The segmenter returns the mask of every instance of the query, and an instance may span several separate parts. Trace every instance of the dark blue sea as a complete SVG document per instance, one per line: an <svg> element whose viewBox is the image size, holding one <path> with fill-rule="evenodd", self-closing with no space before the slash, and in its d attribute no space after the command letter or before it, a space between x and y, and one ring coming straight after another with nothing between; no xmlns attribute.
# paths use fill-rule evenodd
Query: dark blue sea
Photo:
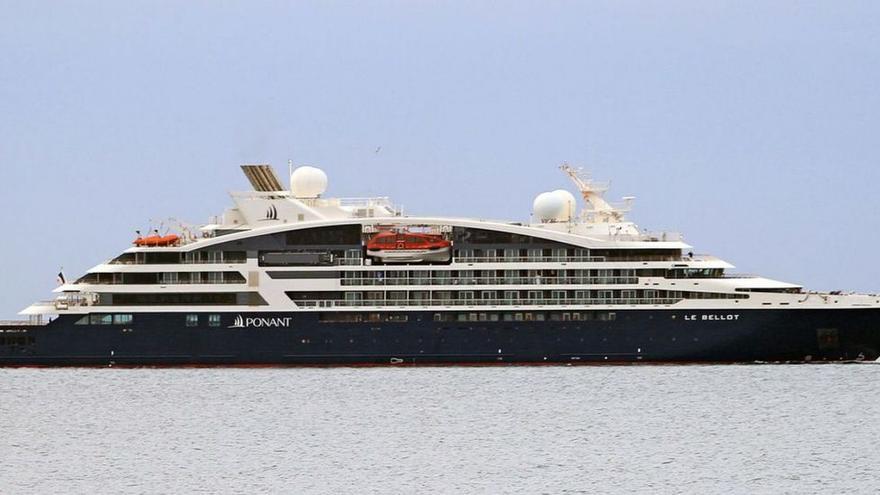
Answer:
<svg viewBox="0 0 880 495"><path fill-rule="evenodd" d="M469 494L664 493L726 494L731 493L878 493L880 486L880 365L636 366L263 369L0 369L0 493L288 493L292 494L437 493Z"/></svg>

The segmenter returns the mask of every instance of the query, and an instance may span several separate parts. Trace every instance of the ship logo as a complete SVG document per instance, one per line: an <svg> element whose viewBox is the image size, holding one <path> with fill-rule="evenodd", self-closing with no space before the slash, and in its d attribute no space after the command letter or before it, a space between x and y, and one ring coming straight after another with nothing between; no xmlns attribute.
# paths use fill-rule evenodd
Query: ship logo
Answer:
<svg viewBox="0 0 880 495"><path fill-rule="evenodd" d="M271 221L272 220L278 220L278 213L276 205L272 205L267 209L265 217L263 220Z"/></svg>
<svg viewBox="0 0 880 495"><path fill-rule="evenodd" d="M227 328L233 329L248 328L289 328L292 321L292 317L259 318L255 317L248 317L246 318L241 315L237 315L234 320L233 324Z"/></svg>

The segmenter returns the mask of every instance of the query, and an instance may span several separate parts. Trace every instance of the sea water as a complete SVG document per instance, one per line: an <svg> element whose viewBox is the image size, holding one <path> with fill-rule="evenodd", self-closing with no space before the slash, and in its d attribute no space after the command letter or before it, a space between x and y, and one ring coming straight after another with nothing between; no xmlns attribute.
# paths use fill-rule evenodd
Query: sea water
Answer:
<svg viewBox="0 0 880 495"><path fill-rule="evenodd" d="M880 485L880 365L794 365L644 366L446 367L203 369L0 369L0 493L536 493L878 493Z"/></svg>

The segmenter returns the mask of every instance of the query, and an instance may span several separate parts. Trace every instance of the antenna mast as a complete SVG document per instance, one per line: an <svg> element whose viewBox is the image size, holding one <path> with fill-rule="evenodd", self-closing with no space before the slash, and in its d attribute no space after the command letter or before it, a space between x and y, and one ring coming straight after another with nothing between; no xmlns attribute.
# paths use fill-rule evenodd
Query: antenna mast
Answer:
<svg viewBox="0 0 880 495"><path fill-rule="evenodd" d="M292 193L293 186L292 182L293 166L293 161L292 159L288 159L288 176L289 188Z"/></svg>
<svg viewBox="0 0 880 495"><path fill-rule="evenodd" d="M609 189L609 182L596 182L581 168L575 168L571 166L565 161L559 168L569 177L579 190L586 204L581 216L587 221L610 223L623 221L625 209L616 208L603 199L603 194Z"/></svg>

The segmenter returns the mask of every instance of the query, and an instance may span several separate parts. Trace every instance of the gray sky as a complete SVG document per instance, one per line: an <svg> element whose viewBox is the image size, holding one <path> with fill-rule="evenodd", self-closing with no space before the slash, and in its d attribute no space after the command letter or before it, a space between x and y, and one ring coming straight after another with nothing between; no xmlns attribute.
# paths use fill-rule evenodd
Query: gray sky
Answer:
<svg viewBox="0 0 880 495"><path fill-rule="evenodd" d="M115 2L0 2L0 187L3 272L0 317L9 317L33 301L49 297L59 265L70 278L127 248L136 230L169 215L200 224L227 206L226 191L247 188L239 163L268 162L285 171L287 158L325 168L330 178L329 195L389 195L413 213L526 220L535 193L571 185L555 167L564 160L589 167L597 178L614 179L610 197L638 196L630 217L645 228L681 231L698 252L711 252L737 265L738 269L821 289L880 290L875 264L879 238L880 2L603 2Z"/></svg>

